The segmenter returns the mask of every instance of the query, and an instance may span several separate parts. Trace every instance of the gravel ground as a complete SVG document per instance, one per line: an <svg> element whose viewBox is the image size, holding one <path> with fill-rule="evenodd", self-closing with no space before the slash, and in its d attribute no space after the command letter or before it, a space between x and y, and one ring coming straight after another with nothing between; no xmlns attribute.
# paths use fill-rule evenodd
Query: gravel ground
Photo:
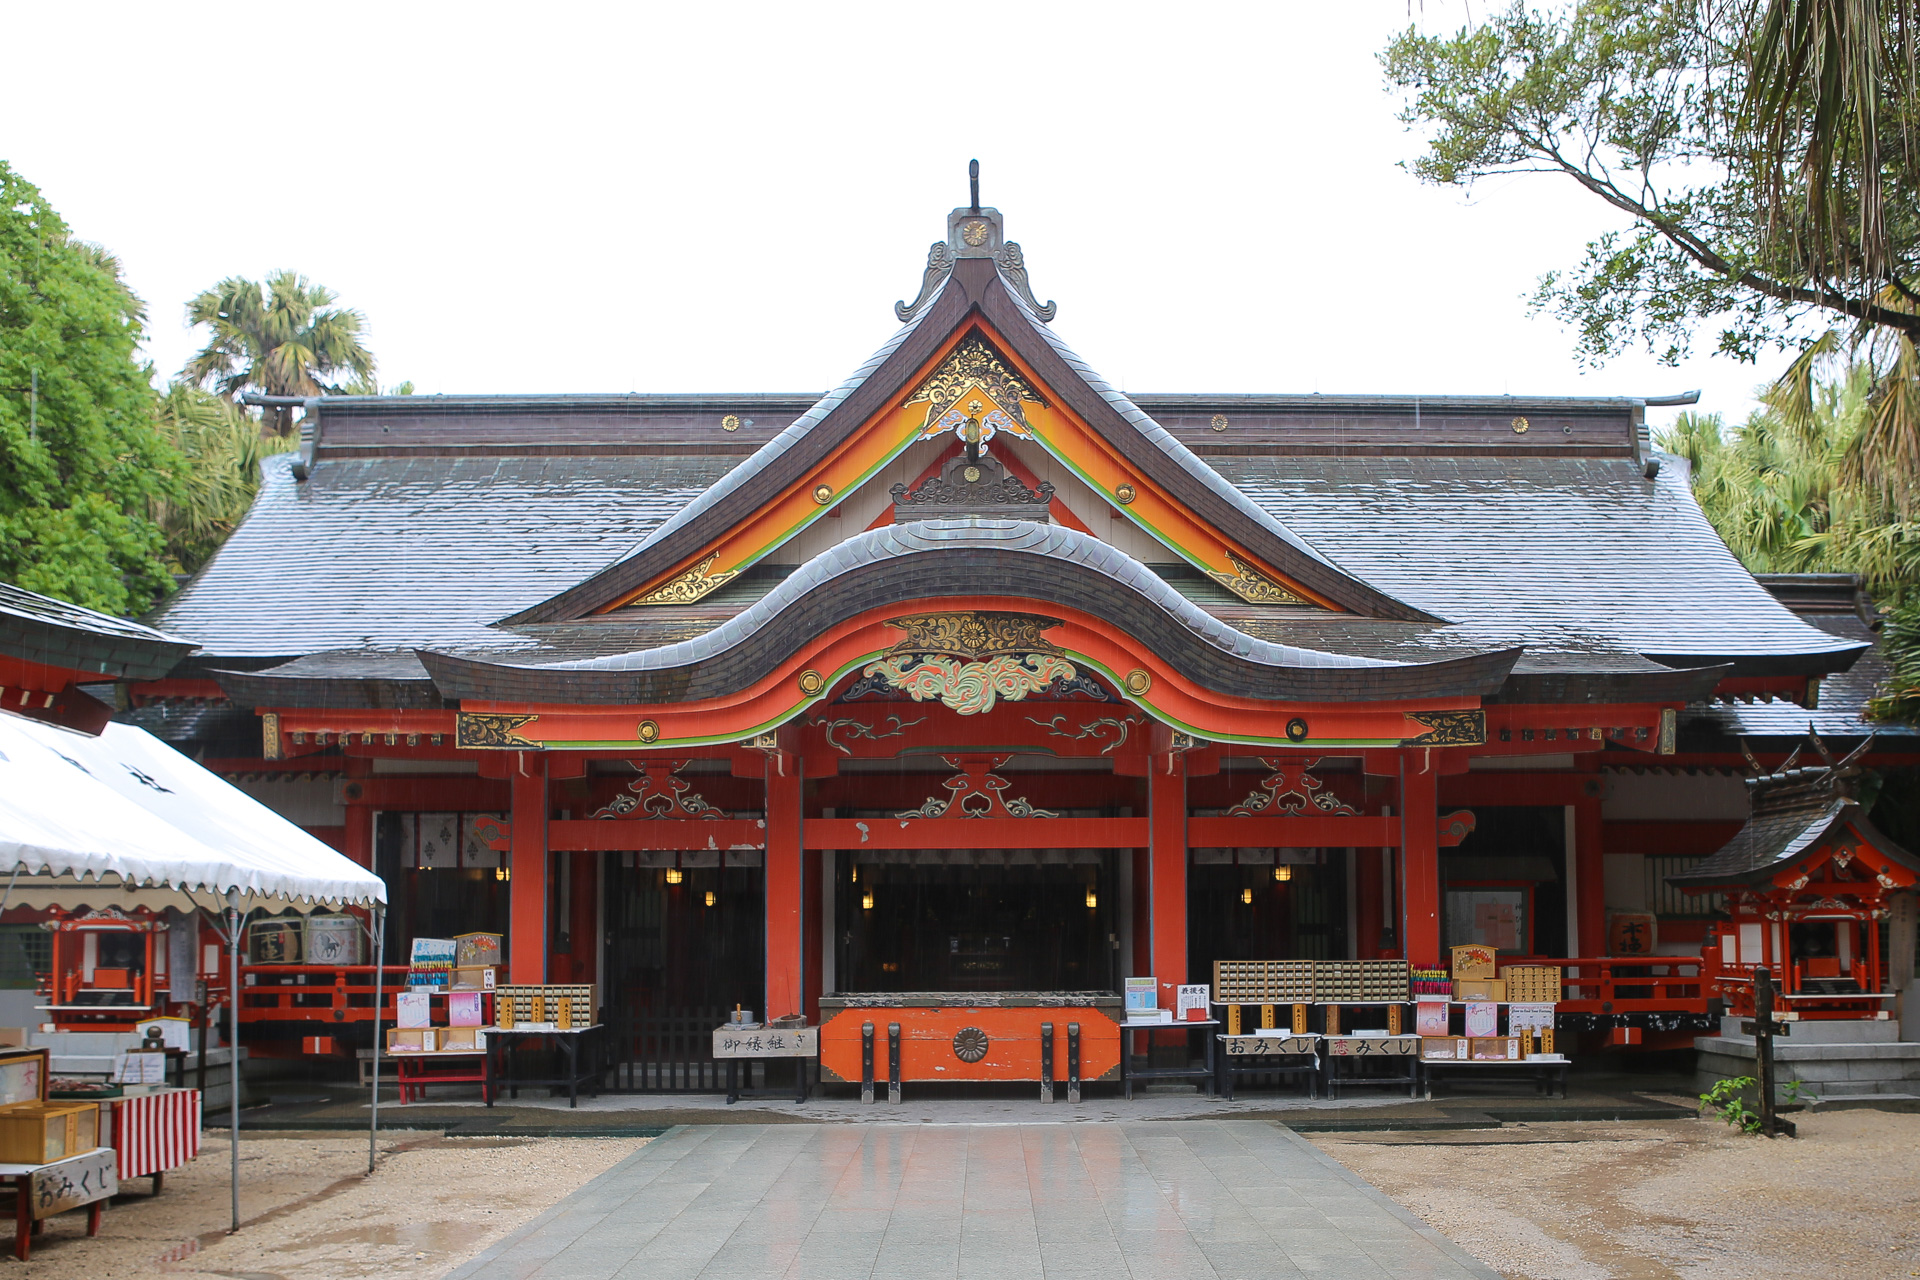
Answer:
<svg viewBox="0 0 1920 1280"><path fill-rule="evenodd" d="M1920 1277L1920 1115L1852 1110L1797 1116L1800 1138L1772 1140L1735 1134L1717 1119L1651 1122L1539 1124L1482 1131L1309 1135L1314 1142L1511 1280L1802 1280L1809 1276Z"/></svg>
<svg viewBox="0 0 1920 1280"><path fill-rule="evenodd" d="M647 1139L458 1139L426 1134L382 1134L379 1167L367 1178L365 1136L303 1135L241 1138L242 1231L229 1237L228 1142L209 1133L196 1162L167 1176L163 1195L152 1197L148 1179L137 1179L106 1212L99 1238L86 1238L84 1211L51 1218L24 1265L6 1248L0 1276L33 1280L119 1280L163 1274L218 1274L250 1280L317 1280L378 1275L396 1280L434 1280L643 1145Z"/></svg>

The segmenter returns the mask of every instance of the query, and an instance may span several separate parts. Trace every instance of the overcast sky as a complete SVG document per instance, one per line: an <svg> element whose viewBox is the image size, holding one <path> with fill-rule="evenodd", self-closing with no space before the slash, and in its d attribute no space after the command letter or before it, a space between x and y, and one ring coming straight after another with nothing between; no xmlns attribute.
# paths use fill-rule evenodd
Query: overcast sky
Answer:
<svg viewBox="0 0 1920 1280"><path fill-rule="evenodd" d="M1444 0L1254 5L432 5L96 5L9 6L0 152L85 236L116 251L152 314L149 355L166 375L195 348L183 303L224 276L296 267L366 314L382 381L441 393L820 390L840 380L887 338L951 206L965 203L967 159L981 159L983 202L1001 208L1040 298L1060 302L1055 328L1106 376L1131 391L1660 395L1701 387L1706 408L1744 415L1753 386L1775 371L1702 355L1670 369L1641 354L1583 371L1555 321L1528 317L1524 299L1542 270L1573 265L1609 214L1563 180L1521 177L1463 193L1422 186L1396 165L1421 145L1397 123L1375 56L1409 20L1451 29L1465 10Z"/></svg>

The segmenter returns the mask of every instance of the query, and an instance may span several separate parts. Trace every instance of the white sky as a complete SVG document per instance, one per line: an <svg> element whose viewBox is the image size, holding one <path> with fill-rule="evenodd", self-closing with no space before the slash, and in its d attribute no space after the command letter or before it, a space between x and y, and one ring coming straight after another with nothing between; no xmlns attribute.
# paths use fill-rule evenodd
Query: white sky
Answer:
<svg viewBox="0 0 1920 1280"><path fill-rule="evenodd" d="M118 252L153 318L149 354L165 375L197 345L182 320L185 300L225 276L294 266L366 313L383 385L411 378L422 392L810 391L836 384L890 334L894 300L912 297L949 208L966 202L966 160L981 159L983 202L1001 208L1040 298L1060 301L1055 328L1101 372L1128 390L1653 395L1703 388L1703 406L1738 418L1781 359L1756 367L1702 355L1673 370L1637 354L1582 372L1567 332L1523 304L1542 270L1572 266L1610 215L1564 180L1529 176L1462 193L1422 186L1395 165L1420 149L1399 124L1374 56L1411 17L1405 0L1327 5L512 5L8 5L7 59L0 154L42 190L78 233ZM1425 0L1410 20L1451 29L1464 12L1457 0Z"/></svg>

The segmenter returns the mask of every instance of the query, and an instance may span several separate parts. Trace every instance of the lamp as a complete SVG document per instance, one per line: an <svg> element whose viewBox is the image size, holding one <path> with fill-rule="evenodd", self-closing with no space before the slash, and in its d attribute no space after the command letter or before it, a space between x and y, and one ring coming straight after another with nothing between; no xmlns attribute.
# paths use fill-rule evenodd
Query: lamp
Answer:
<svg viewBox="0 0 1920 1280"><path fill-rule="evenodd" d="M857 884L859 880L858 866L857 863L851 865L850 874L850 882Z"/></svg>
<svg viewBox="0 0 1920 1280"><path fill-rule="evenodd" d="M1091 886L1085 891L1085 904L1088 909L1093 909L1097 908L1098 902L1097 891Z"/></svg>
<svg viewBox="0 0 1920 1280"><path fill-rule="evenodd" d="M670 885L678 885L683 882L684 874L680 867L666 869L665 876L666 883Z"/></svg>
<svg viewBox="0 0 1920 1280"><path fill-rule="evenodd" d="M716 895L714 891L709 890L705 894L704 900L707 907L713 907L716 903Z"/></svg>
<svg viewBox="0 0 1920 1280"><path fill-rule="evenodd" d="M509 881L511 873L507 866L502 865L495 868L495 876L497 881Z"/></svg>
<svg viewBox="0 0 1920 1280"><path fill-rule="evenodd" d="M1292 877L1292 870L1290 864L1277 864L1274 870L1274 881L1279 882L1288 882Z"/></svg>
<svg viewBox="0 0 1920 1280"><path fill-rule="evenodd" d="M863 895L861 903L863 910L869 910L873 909L874 903L874 896L870 887Z"/></svg>
<svg viewBox="0 0 1920 1280"><path fill-rule="evenodd" d="M1251 888L1243 888L1240 897L1243 904L1251 906L1253 899Z"/></svg>

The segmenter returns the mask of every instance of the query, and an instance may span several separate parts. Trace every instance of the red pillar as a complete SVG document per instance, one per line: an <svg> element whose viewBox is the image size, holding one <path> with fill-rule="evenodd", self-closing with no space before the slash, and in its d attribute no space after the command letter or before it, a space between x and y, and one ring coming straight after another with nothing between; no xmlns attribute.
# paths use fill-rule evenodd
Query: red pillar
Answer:
<svg viewBox="0 0 1920 1280"><path fill-rule="evenodd" d="M1379 956L1383 905L1382 895L1381 852L1378 848L1354 848L1350 854L1355 860L1355 889L1356 955L1364 960Z"/></svg>
<svg viewBox="0 0 1920 1280"><path fill-rule="evenodd" d="M374 859L373 806L366 804L353 802L364 793L364 784L354 785L355 781L371 776L371 760L359 757L349 757L346 763L349 782L345 792L348 798L343 835L342 853L360 866L372 868Z"/></svg>
<svg viewBox="0 0 1920 1280"><path fill-rule="evenodd" d="M1590 779L1578 798L1575 807L1575 874L1577 881L1577 948L1572 952L1574 956L1605 957L1609 949L1605 920L1604 854L1602 840L1602 804L1597 779ZM1585 794L1590 789L1597 794Z"/></svg>
<svg viewBox="0 0 1920 1280"><path fill-rule="evenodd" d="M1151 972L1157 981L1160 1008L1176 1008L1176 986L1187 981L1188 948L1187 929L1187 810L1185 762L1181 754L1150 757L1149 818L1151 878Z"/></svg>
<svg viewBox="0 0 1920 1280"><path fill-rule="evenodd" d="M805 1002L805 947L802 910L803 892L802 821L803 783L800 757L788 754L768 752L766 770L766 840L764 885L766 917L765 956L765 1015L770 1018L802 1012Z"/></svg>
<svg viewBox="0 0 1920 1280"><path fill-rule="evenodd" d="M510 976L514 984L541 984L547 981L548 943L547 935L549 878L547 828L549 806L546 758L537 752L519 752L509 775L511 802L511 932L509 940Z"/></svg>
<svg viewBox="0 0 1920 1280"><path fill-rule="evenodd" d="M1440 892L1438 871L1437 790L1438 773L1424 751L1403 753L1401 760L1400 812L1403 844L1400 859L1403 881L1402 896L1405 924L1403 943L1407 960L1416 967L1438 967L1440 963Z"/></svg>

